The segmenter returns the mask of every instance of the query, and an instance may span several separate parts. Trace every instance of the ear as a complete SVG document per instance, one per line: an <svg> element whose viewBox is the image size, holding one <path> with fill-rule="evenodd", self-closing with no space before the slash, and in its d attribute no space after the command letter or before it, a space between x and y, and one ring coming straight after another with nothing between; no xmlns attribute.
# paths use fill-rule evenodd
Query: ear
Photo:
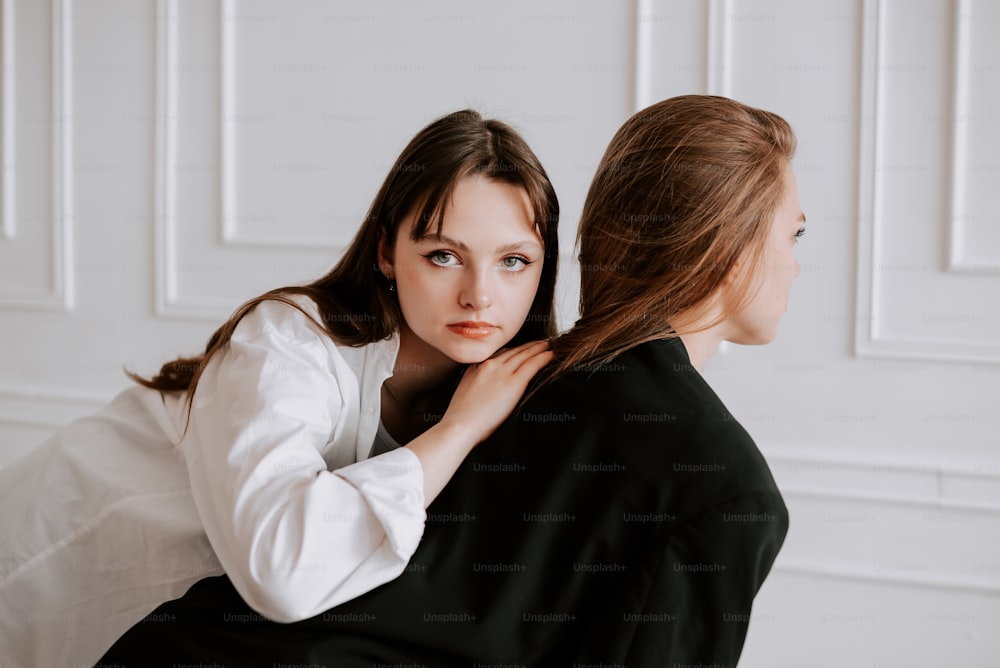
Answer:
<svg viewBox="0 0 1000 668"><path fill-rule="evenodd" d="M742 257L734 261L728 272L723 277L721 283L724 285L732 285L743 270L744 263L743 263Z"/></svg>
<svg viewBox="0 0 1000 668"><path fill-rule="evenodd" d="M394 249L387 243L385 232L381 230L378 245L378 262L379 270L388 280L394 280L395 276L394 261Z"/></svg>

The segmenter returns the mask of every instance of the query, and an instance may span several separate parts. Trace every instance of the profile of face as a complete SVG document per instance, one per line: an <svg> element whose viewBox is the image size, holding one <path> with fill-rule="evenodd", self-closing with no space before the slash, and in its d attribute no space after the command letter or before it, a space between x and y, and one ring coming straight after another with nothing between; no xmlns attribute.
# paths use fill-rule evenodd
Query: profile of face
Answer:
<svg viewBox="0 0 1000 668"><path fill-rule="evenodd" d="M421 349L421 356L442 355L455 362L466 364L478 363L488 358L517 334L527 317L539 285L544 257L543 243L534 226L530 201L524 188L472 175L458 182L444 210L440 233L413 240L410 235L417 212L413 212L401 224L391 249L383 240L379 248L379 258L383 273L396 282L396 289L403 318L399 334L406 344Z"/></svg>
<svg viewBox="0 0 1000 668"><path fill-rule="evenodd" d="M769 235L760 264L751 280L750 293L753 297L746 306L730 319L726 339L734 343L750 345L768 343L776 337L780 320L787 308L792 281L800 274L800 265L794 253L798 239L804 232L805 217L800 206L796 179L790 165L786 161L783 173L783 196L772 222Z"/></svg>

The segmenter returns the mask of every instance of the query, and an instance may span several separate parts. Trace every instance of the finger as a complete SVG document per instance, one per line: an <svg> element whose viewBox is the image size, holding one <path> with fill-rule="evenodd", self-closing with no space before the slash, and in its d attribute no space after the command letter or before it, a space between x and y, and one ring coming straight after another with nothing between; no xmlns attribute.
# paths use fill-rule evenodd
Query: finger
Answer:
<svg viewBox="0 0 1000 668"><path fill-rule="evenodd" d="M549 363L555 356L554 352L547 350L541 350L528 355L522 355L514 359L509 360L502 366L496 367L497 371L501 373L503 377L512 378L518 380L526 380L520 376L527 374L528 378Z"/></svg>
<svg viewBox="0 0 1000 668"><path fill-rule="evenodd" d="M543 345L535 346L519 351L508 360L506 364L517 369L528 361L536 358L539 356L546 356L546 363L554 354L551 350L547 342L542 342Z"/></svg>
<svg viewBox="0 0 1000 668"><path fill-rule="evenodd" d="M506 359L524 350L549 345L548 340L536 340L508 348L501 348L494 352L490 359L502 358Z"/></svg>
<svg viewBox="0 0 1000 668"><path fill-rule="evenodd" d="M513 348L498 351L491 359L497 360L497 364L512 364L519 365L524 358L534 355L549 348L549 342L544 340L530 342Z"/></svg>
<svg viewBox="0 0 1000 668"><path fill-rule="evenodd" d="M526 374L529 380L539 371L552 361L555 356L554 352L550 350L544 350L522 360L515 369L513 373L518 376Z"/></svg>

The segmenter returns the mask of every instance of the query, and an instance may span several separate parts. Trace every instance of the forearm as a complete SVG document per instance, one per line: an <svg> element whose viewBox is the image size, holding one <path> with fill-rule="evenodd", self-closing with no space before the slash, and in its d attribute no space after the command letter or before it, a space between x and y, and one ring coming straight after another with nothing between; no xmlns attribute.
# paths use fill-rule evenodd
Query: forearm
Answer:
<svg viewBox="0 0 1000 668"><path fill-rule="evenodd" d="M458 423L442 421L405 445L419 458L423 472L424 486L424 499L425 509L433 501L452 477L455 472L477 443L475 437L470 429Z"/></svg>

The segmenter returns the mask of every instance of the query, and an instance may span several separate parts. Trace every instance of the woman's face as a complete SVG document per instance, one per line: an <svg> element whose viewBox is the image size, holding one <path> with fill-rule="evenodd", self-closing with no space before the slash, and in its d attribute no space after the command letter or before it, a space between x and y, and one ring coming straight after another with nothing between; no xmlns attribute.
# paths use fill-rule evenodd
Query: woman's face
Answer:
<svg viewBox="0 0 1000 668"><path fill-rule="evenodd" d="M404 344L425 348L424 354L440 353L455 362L467 364L480 362L488 358L517 334L527 317L539 283L544 256L543 244L533 225L529 199L523 188L474 176L459 181L445 209L440 234L426 236L415 241L409 238L416 211L400 225L393 249L380 245L380 260L384 273L394 280L404 321L400 334Z"/></svg>
<svg viewBox="0 0 1000 668"><path fill-rule="evenodd" d="M804 229L805 219L798 198L797 182L790 166L786 161L783 177L783 196L771 225L770 233L758 271L751 285L752 300L727 323L730 331L727 340L741 344L759 344L768 343L776 337L780 320L787 308L791 284L800 271L800 265L794 253L795 246Z"/></svg>

